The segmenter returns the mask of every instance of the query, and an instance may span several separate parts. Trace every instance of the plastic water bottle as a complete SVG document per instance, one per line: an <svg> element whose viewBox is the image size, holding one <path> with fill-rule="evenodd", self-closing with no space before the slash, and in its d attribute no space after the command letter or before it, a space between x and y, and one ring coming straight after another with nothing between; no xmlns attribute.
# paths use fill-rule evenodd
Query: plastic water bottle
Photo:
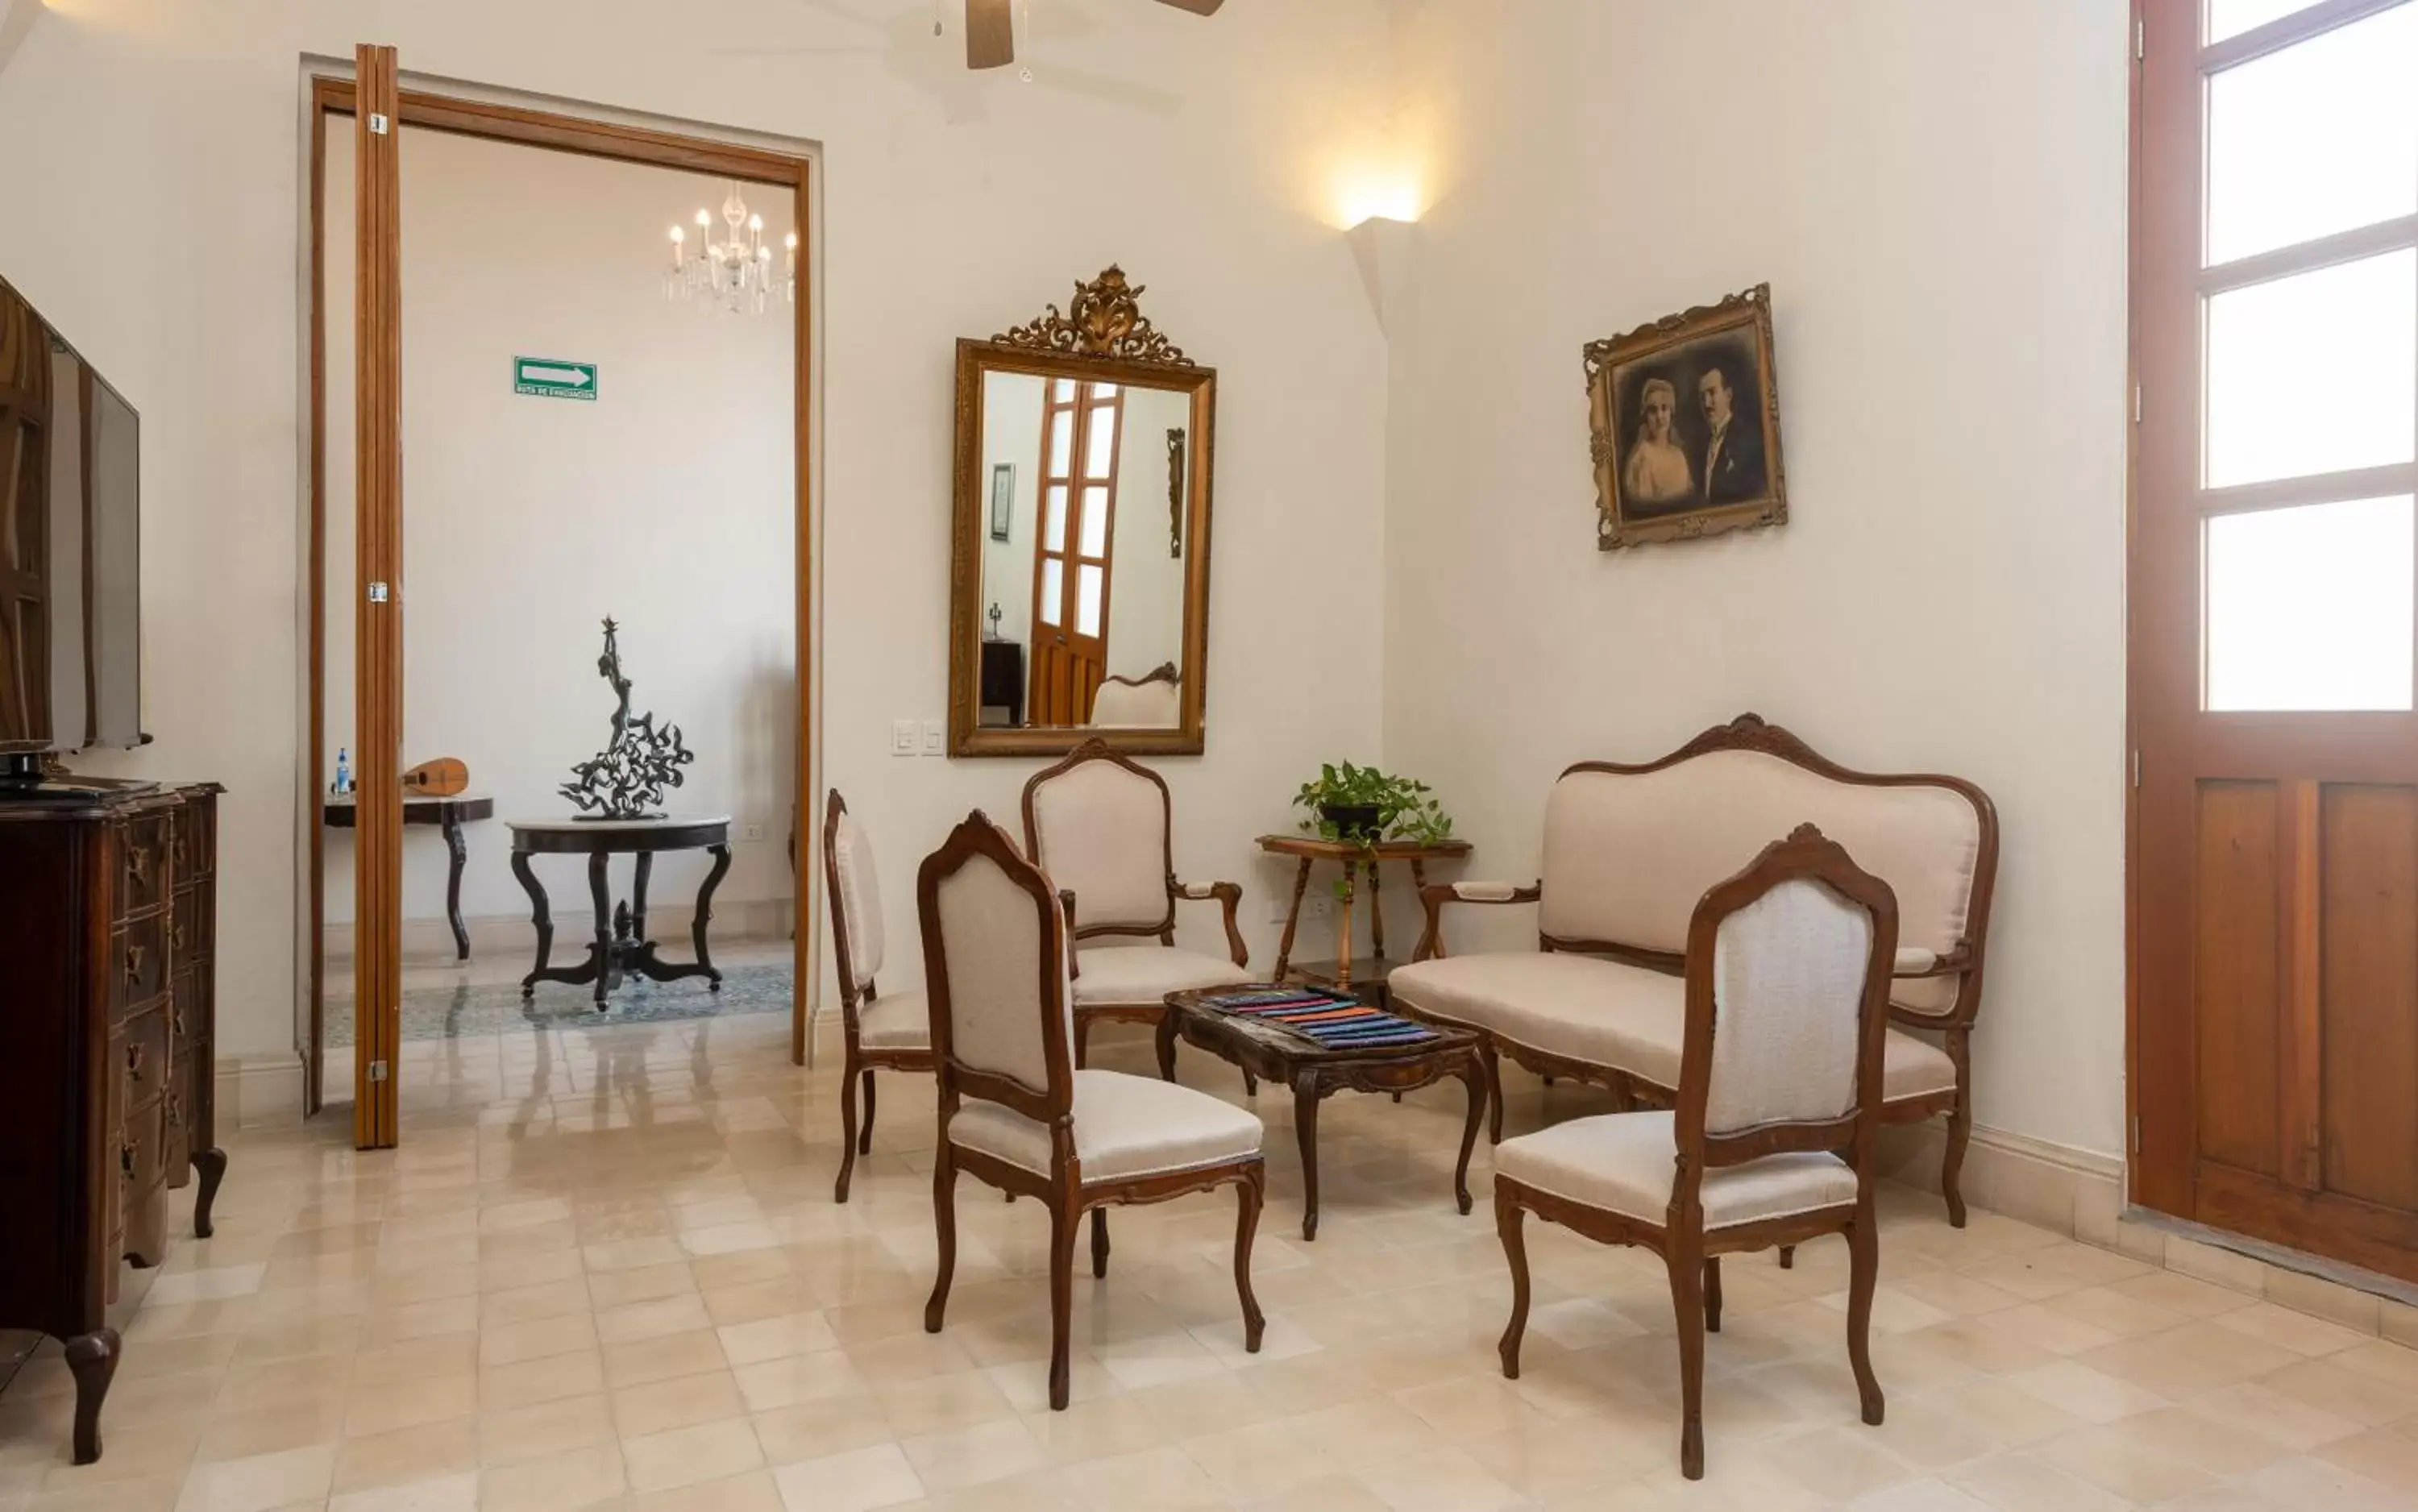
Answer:
<svg viewBox="0 0 2418 1512"><path fill-rule="evenodd" d="M355 788L349 768L347 749L340 747L334 771L332 792L339 796L351 793Z"/></svg>

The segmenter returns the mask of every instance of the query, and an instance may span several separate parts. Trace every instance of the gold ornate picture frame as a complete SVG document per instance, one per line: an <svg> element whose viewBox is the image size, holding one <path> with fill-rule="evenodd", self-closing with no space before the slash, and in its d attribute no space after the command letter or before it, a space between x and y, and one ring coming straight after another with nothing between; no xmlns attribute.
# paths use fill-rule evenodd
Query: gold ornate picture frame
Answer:
<svg viewBox="0 0 2418 1512"><path fill-rule="evenodd" d="M1785 524L1787 512L1768 284L1760 284L1741 293L1586 345L1584 356L1590 406L1591 457L1598 491L1599 549L1608 551L1652 542L1689 540Z"/></svg>
<svg viewBox="0 0 2418 1512"><path fill-rule="evenodd" d="M1064 312L1050 304L1041 317L982 341L962 339L956 344L955 496L951 575L949 754L954 757L1061 756L1091 738L1135 755L1200 755L1205 744L1209 580L1217 390L1217 371L1195 362L1141 313L1138 298L1146 291L1113 265L1090 282L1079 282ZM1171 432L1186 444L1168 443L1170 557L1182 562L1181 661L1140 680L1176 682L1176 723L1167 727L1076 725L986 726L979 716L984 640L983 543L988 539L982 381L989 374L1017 374L1174 392L1186 398L1189 432Z"/></svg>

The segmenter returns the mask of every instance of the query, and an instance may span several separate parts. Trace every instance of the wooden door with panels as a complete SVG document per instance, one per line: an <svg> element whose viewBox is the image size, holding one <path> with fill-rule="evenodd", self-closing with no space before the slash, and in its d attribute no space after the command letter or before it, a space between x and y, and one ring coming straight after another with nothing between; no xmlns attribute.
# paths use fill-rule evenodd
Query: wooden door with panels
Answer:
<svg viewBox="0 0 2418 1512"><path fill-rule="evenodd" d="M2165 1213L2418 1281L2418 711L2412 711L2418 416L2418 0L2143 0L2138 10L2133 274L2137 428L2131 553L2130 677L2135 741L2132 902L2134 1200Z"/></svg>
<svg viewBox="0 0 2418 1512"><path fill-rule="evenodd" d="M1094 696L1106 674L1117 470L1120 458L1123 394L1120 385L1055 377L1047 379L1041 437L1040 528L1034 564L1032 667L1029 673L1028 724L1040 726L1078 725L1088 721Z"/></svg>

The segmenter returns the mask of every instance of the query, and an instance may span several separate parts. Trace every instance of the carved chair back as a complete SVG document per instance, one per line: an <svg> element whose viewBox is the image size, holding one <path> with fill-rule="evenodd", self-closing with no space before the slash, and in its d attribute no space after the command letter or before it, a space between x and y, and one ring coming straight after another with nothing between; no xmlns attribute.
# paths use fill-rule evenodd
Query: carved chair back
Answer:
<svg viewBox="0 0 2418 1512"><path fill-rule="evenodd" d="M1688 943L1692 902L1755 854L1768 838L1811 821L1892 886L1903 910L1903 943L1928 953L1932 967L1899 978L1893 994L1900 1012L1923 1024L1969 1025L1978 1006L1998 842L1996 808L1982 789L1962 779L1936 774L1875 774L1841 768L1786 731L1748 713L1705 732L1674 754L1645 765L1585 761L1567 769L1549 800L1544 829L1538 924L1544 947L1606 953L1676 972Z"/></svg>
<svg viewBox="0 0 2418 1512"><path fill-rule="evenodd" d="M961 1094L995 1102L1064 1134L1071 1128L1074 1068L1068 941L1060 902L1049 878L1021 854L1011 836L976 809L919 868L917 892L934 1054L944 1122Z"/></svg>
<svg viewBox="0 0 2418 1512"><path fill-rule="evenodd" d="M852 1033L861 1004L876 997L875 978L885 963L885 938L879 878L869 837L862 825L849 811L841 793L835 788L828 793L823 832L823 852L826 890L830 902L834 956L846 1018Z"/></svg>
<svg viewBox="0 0 2418 1512"><path fill-rule="evenodd" d="M1166 664L1138 680L1113 674L1104 679L1094 695L1089 725L1104 728L1173 728L1181 724L1181 680L1173 663Z"/></svg>
<svg viewBox="0 0 2418 1512"><path fill-rule="evenodd" d="M1059 887L1072 893L1077 939L1104 935L1150 936L1172 945L1175 901L1171 848L1171 802L1166 782L1155 772L1094 739L1033 777L1023 789L1022 807L1026 852Z"/></svg>
<svg viewBox="0 0 2418 1512"><path fill-rule="evenodd" d="M1866 1181L1875 1171L1874 1144L1883 1107L1883 1061L1898 919L1895 893L1813 825L1803 825L1704 895L1690 923L1686 955L1685 1036L1674 1117L1679 1171L1674 1209L1698 1211L1697 1193L1705 1171L1789 1152L1848 1152Z"/></svg>

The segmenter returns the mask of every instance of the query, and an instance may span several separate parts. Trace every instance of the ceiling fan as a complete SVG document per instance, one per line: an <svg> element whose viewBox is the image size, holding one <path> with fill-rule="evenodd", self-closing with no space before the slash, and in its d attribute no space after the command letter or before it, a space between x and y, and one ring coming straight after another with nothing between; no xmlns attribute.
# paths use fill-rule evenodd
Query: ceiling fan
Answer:
<svg viewBox="0 0 2418 1512"><path fill-rule="evenodd" d="M1012 11L1013 0L966 0L967 63L970 69L982 69L1004 67L1015 60ZM1197 15L1209 16L1218 10L1225 0L1158 0L1162 3Z"/></svg>

